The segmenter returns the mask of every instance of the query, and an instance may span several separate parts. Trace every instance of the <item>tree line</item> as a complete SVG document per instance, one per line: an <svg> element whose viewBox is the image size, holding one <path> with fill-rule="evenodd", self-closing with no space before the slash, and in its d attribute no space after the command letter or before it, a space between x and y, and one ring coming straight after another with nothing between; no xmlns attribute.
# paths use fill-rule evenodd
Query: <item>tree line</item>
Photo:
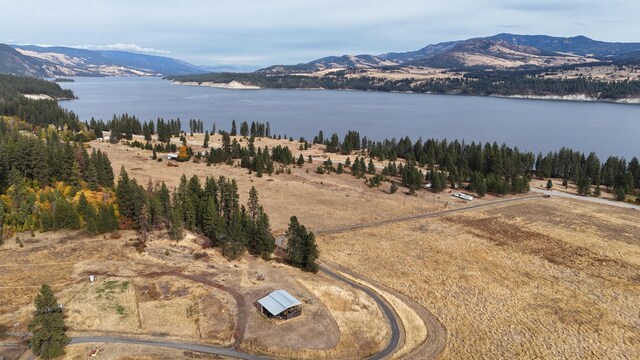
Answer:
<svg viewBox="0 0 640 360"><path fill-rule="evenodd" d="M224 82L237 81L247 85L254 85L264 88L317 88L407 92L426 93L482 95L499 95L503 96L518 95L576 95L584 94L597 99L612 100L640 97L640 80L630 80L608 82L585 78L573 79L544 78L526 71L506 70L485 71L470 69L462 78L452 77L437 79L417 80L412 78L400 79L389 79L363 75L352 76L362 71L358 69L348 69L329 73L318 77L286 74L248 73L220 73L173 76L171 80L194 82Z"/></svg>

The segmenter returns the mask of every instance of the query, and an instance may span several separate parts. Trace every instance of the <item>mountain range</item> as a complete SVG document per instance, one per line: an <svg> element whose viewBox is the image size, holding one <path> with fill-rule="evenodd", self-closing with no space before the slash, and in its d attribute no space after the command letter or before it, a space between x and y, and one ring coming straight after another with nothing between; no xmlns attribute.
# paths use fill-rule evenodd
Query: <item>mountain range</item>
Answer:
<svg viewBox="0 0 640 360"><path fill-rule="evenodd" d="M521 35L504 33L492 36L432 44L415 51L386 53L377 55L353 55L331 56L296 65L276 65L258 71L265 73L315 72L331 69L354 68L367 69L393 67L426 67L448 69L467 69L471 68L498 69L533 67L549 67L567 65L622 61L637 63L640 58L640 43L626 43L597 41L584 36L566 37L557 37L542 35Z"/></svg>
<svg viewBox="0 0 640 360"><path fill-rule="evenodd" d="M0 73L37 77L84 76L142 76L195 74L205 72L205 70L186 62L166 57L134 53L122 51L105 51L91 50L63 47L44 47L32 45L12 45L0 44Z"/></svg>

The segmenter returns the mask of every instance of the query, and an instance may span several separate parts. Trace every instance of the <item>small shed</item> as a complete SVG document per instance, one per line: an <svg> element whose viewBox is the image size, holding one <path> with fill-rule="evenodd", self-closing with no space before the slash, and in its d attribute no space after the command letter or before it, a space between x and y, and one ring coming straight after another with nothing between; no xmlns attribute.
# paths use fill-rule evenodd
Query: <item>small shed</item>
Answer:
<svg viewBox="0 0 640 360"><path fill-rule="evenodd" d="M269 317L275 317L283 319L289 319L301 315L302 309L302 303L285 290L276 290L257 301L257 306L261 313Z"/></svg>

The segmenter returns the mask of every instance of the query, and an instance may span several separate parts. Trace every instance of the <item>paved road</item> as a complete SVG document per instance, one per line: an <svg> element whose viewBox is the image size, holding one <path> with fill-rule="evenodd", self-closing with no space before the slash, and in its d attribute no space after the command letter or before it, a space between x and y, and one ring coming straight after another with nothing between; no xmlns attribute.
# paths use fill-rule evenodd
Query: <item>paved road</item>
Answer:
<svg viewBox="0 0 640 360"><path fill-rule="evenodd" d="M532 188L531 191L540 193L554 197L560 197L573 199L583 201L620 207L640 210L640 205L637 205L620 201L615 201L607 199L596 197L583 196L574 194L571 194L559 191L548 190L544 189Z"/></svg>
<svg viewBox="0 0 640 360"><path fill-rule="evenodd" d="M231 348L219 347L196 344L170 342L159 340L149 340L104 336L85 336L81 337L76 337L72 338L70 344L93 343L114 343L131 344L170 348L209 354L214 354L232 357L240 359L251 360L258 360L269 359L267 358L249 354L238 351Z"/></svg>

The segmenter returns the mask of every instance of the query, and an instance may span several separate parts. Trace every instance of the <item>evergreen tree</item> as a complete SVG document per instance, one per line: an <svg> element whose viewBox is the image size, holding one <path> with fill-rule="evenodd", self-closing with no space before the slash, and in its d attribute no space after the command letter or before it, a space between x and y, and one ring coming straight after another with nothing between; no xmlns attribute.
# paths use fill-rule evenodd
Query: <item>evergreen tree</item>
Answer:
<svg viewBox="0 0 640 360"><path fill-rule="evenodd" d="M367 172L370 174L375 174L376 170L375 166L371 158L370 160L367 167Z"/></svg>
<svg viewBox="0 0 640 360"><path fill-rule="evenodd" d="M89 161L87 166L86 179L89 189L93 191L98 191L100 186L100 184L98 178L97 170L96 169L93 161Z"/></svg>
<svg viewBox="0 0 640 360"><path fill-rule="evenodd" d="M249 127L247 121L243 121L241 124L240 129L240 135L244 137L247 137L249 134Z"/></svg>
<svg viewBox="0 0 640 360"><path fill-rule="evenodd" d="M621 185L614 187L615 196L616 194L616 199L619 201L624 201L626 198L626 193L624 188L625 187Z"/></svg>
<svg viewBox="0 0 640 360"><path fill-rule="evenodd" d="M552 180L550 179L548 179L546 186L547 190L551 190L553 186Z"/></svg>
<svg viewBox="0 0 640 360"><path fill-rule="evenodd" d="M114 207L112 204L108 205L101 203L98 208L96 227L98 233L106 233L106 232L118 230L119 226Z"/></svg>
<svg viewBox="0 0 640 360"><path fill-rule="evenodd" d="M116 197L119 211L121 216L132 219L134 214L133 207L133 195L134 190L132 189L130 179L123 165L121 168L119 179L116 188Z"/></svg>
<svg viewBox="0 0 640 360"><path fill-rule="evenodd" d="M232 120L231 130L229 135L232 136L237 136L237 130L236 121L234 120Z"/></svg>
<svg viewBox="0 0 640 360"><path fill-rule="evenodd" d="M53 212L53 226L55 230L62 229L69 229L76 230L80 228L80 222L78 214L75 208L70 203L63 199L59 199L54 203Z"/></svg>
<svg viewBox="0 0 640 360"><path fill-rule="evenodd" d="M35 300L35 310L33 314L33 318L27 327L33 334L30 343L32 352L43 359L51 359L63 355L65 346L70 340L66 335L62 307L58 303L51 288L47 285L43 284Z"/></svg>
<svg viewBox="0 0 640 360"><path fill-rule="evenodd" d="M205 133L203 145L204 148L208 148L209 146L209 144L210 136L208 131L205 132Z"/></svg>
<svg viewBox="0 0 640 360"><path fill-rule="evenodd" d="M240 257L244 254L246 247L246 234L243 225L243 214L237 209L232 216L228 228L228 233L222 240L222 250L223 254L227 259L232 260L238 259Z"/></svg>
<svg viewBox="0 0 640 360"><path fill-rule="evenodd" d="M171 209L170 224L171 225L169 233L171 240L180 240L184 237L182 208L180 204L177 204Z"/></svg>
<svg viewBox="0 0 640 360"><path fill-rule="evenodd" d="M149 223L149 213L147 204L145 204L141 209L140 215L139 218L139 224L138 233L140 234L140 238L143 244L146 243L150 229Z"/></svg>
<svg viewBox="0 0 640 360"><path fill-rule="evenodd" d="M82 191L78 203L78 207L77 209L79 214L85 222L89 222L91 218L95 221L96 217L96 213L93 207L88 201L86 197Z"/></svg>
<svg viewBox="0 0 640 360"><path fill-rule="evenodd" d="M269 218L262 208L260 207L258 216L252 228L252 236L250 248L252 254L260 256L265 259L269 259L275 248L275 239L270 231Z"/></svg>
<svg viewBox="0 0 640 360"><path fill-rule="evenodd" d="M73 194L74 193L81 189L82 185L81 184L82 176L80 167L77 161L73 161L70 175L67 181L70 186L71 184L72 190Z"/></svg>
<svg viewBox="0 0 640 360"><path fill-rule="evenodd" d="M584 175L579 177L577 183L576 182L577 187L577 190L578 194L582 195L587 196L591 194L591 190L590 185L591 187L591 180L586 176Z"/></svg>
<svg viewBox="0 0 640 360"><path fill-rule="evenodd" d="M391 193L389 194L393 194L397 192L398 188L398 187L395 182L392 182L390 186L389 192Z"/></svg>
<svg viewBox="0 0 640 360"><path fill-rule="evenodd" d="M163 180L160 189L158 193L158 197L160 205L160 217L166 219L170 217L171 204L170 203L170 194L168 189L166 185Z"/></svg>
<svg viewBox="0 0 640 360"><path fill-rule="evenodd" d="M312 232L308 232L304 226L300 224L295 216L291 216L289 226L286 234L287 240L287 249L286 249L289 262L294 266L303 269L304 271L317 272L318 266L316 263L319 253L315 241L315 237Z"/></svg>

